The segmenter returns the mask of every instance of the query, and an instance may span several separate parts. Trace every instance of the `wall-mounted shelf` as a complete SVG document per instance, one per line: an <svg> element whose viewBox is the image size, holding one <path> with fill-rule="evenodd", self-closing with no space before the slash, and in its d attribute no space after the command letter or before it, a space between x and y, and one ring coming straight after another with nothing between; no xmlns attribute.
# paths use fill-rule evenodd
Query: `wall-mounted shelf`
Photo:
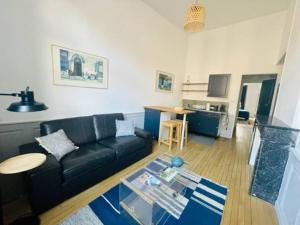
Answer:
<svg viewBox="0 0 300 225"><path fill-rule="evenodd" d="M184 92L207 92L207 90L181 90Z"/></svg>
<svg viewBox="0 0 300 225"><path fill-rule="evenodd" d="M186 85L208 85L208 83L195 83L189 82L185 82L181 84Z"/></svg>
<svg viewBox="0 0 300 225"><path fill-rule="evenodd" d="M182 92L208 92L208 87L205 89L206 88L201 86L208 86L206 85L208 85L208 83L192 82L184 82L183 84L182 82L183 88ZM199 89L197 90L197 87L194 87L192 90L189 90L188 86L189 88L191 85L198 86L200 86L200 87L198 87ZM205 90L203 90L204 88Z"/></svg>

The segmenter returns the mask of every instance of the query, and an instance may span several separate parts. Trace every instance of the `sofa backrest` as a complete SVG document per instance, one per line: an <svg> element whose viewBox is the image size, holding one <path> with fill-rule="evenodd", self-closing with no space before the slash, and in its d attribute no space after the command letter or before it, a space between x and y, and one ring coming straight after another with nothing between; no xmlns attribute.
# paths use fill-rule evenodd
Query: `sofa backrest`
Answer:
<svg viewBox="0 0 300 225"><path fill-rule="evenodd" d="M88 116L84 117L79 117L62 119L43 122L40 125L41 130L41 134L42 136L50 134L55 132L61 129L63 129L66 134L72 141L75 145L79 145L94 142L96 141L96 139L93 122L93 117L91 116Z"/></svg>
<svg viewBox="0 0 300 225"><path fill-rule="evenodd" d="M102 140L106 138L113 137L116 135L116 125L115 121L116 119L120 120L124 120L124 115L121 113L117 113L113 114L108 114L94 115L93 117L93 121L96 137L97 141Z"/></svg>

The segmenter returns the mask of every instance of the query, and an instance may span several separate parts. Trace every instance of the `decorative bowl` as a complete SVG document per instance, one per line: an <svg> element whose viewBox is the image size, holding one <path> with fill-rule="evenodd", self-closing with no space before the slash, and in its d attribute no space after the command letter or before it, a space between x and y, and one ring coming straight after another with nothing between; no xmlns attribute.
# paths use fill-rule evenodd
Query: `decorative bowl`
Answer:
<svg viewBox="0 0 300 225"><path fill-rule="evenodd" d="M181 167L184 163L184 161L181 157L177 156L173 156L171 159L171 166L174 167Z"/></svg>

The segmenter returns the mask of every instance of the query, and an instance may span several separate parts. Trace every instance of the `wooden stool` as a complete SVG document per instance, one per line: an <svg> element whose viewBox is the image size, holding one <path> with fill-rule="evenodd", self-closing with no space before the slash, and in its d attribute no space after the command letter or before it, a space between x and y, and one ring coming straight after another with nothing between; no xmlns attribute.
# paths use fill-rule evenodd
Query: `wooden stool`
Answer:
<svg viewBox="0 0 300 225"><path fill-rule="evenodd" d="M187 145L188 139L188 122L187 120L185 124L184 137L185 145ZM182 130L183 122L182 120L176 119L175 121L179 123L180 125L180 132Z"/></svg>
<svg viewBox="0 0 300 225"><path fill-rule="evenodd" d="M173 142L176 142L177 144L177 148L179 148L180 142L180 123L177 122L179 121L173 120L167 120L169 121L165 121L161 122L160 130L160 134L159 145L162 143L167 145L169 148L169 150L171 150ZM167 140L163 140L162 133L164 128L167 128L168 130L168 138ZM175 132L175 138L174 135L174 130Z"/></svg>

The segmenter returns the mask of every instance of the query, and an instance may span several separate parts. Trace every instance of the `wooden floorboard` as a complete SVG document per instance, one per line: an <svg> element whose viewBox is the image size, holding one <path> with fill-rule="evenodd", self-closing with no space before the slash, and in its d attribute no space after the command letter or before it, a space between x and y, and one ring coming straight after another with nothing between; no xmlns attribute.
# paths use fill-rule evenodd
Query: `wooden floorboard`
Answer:
<svg viewBox="0 0 300 225"><path fill-rule="evenodd" d="M190 168L195 172L214 181L227 186L229 189L228 198L226 203L222 221L222 225L276 225L278 224L273 206L259 199L249 196L248 192L251 176L251 168L248 164L249 151L252 128L245 125L241 125L237 127L235 137L231 139L226 139L220 138L211 146L200 144L190 141L183 151L179 151L174 148L171 152L166 149L168 147L155 145L154 151L151 155L109 178L78 195L68 200L40 216L43 225L54 225L59 223L77 210L99 196L110 188L118 183L120 178L148 162L164 152L175 154L182 156L186 161L190 162Z"/></svg>

